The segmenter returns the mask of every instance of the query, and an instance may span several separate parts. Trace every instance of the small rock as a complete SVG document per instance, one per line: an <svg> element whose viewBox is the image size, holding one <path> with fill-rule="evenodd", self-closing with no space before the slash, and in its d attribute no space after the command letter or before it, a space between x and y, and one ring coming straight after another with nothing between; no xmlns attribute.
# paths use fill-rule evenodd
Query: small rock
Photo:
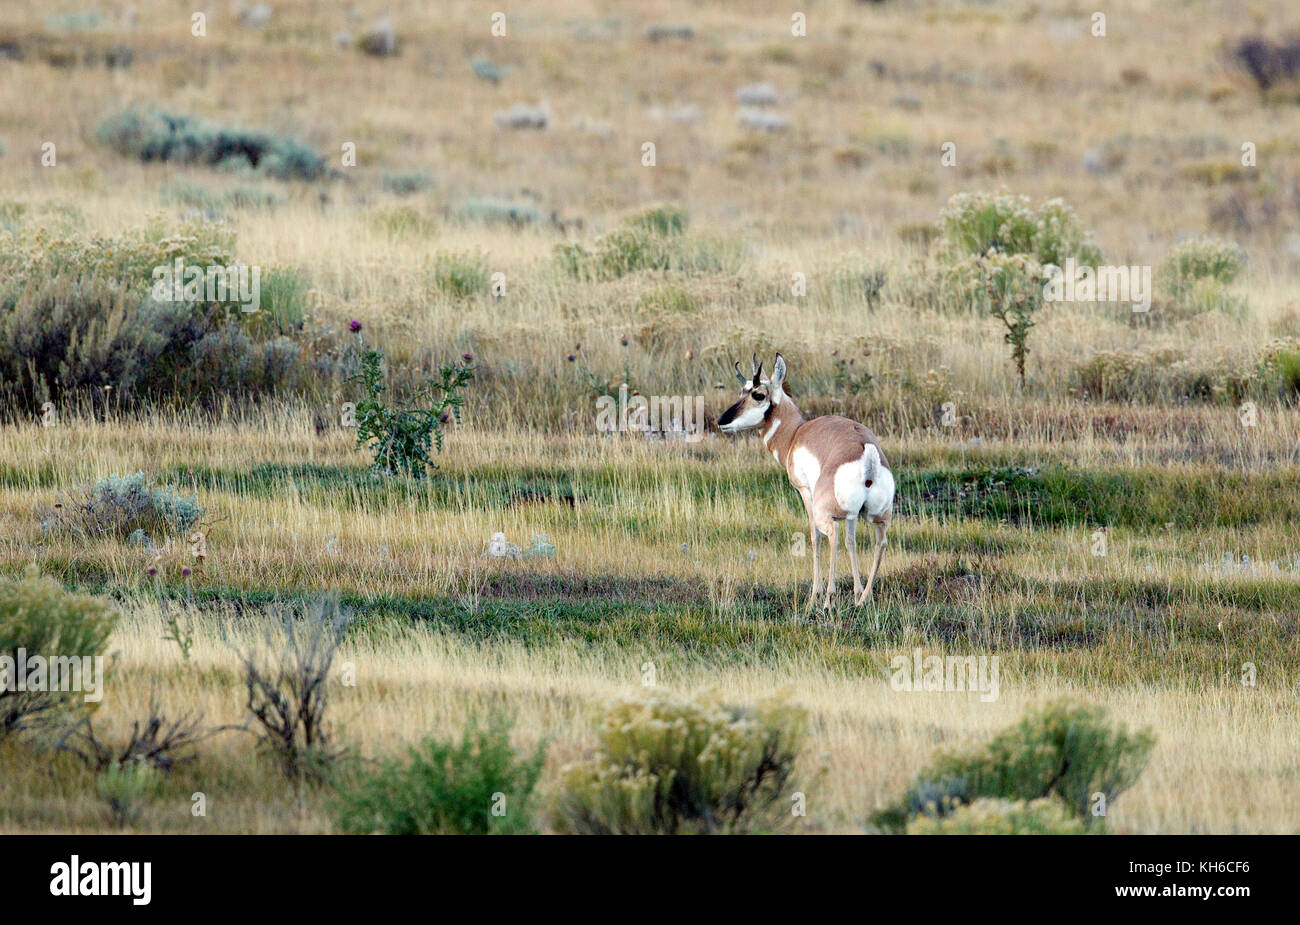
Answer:
<svg viewBox="0 0 1300 925"><path fill-rule="evenodd" d="M482 56L473 58L471 64L474 74L481 79L494 84L500 83L501 77L501 70L490 60Z"/></svg>
<svg viewBox="0 0 1300 925"><path fill-rule="evenodd" d="M779 114L752 108L746 108L739 111L738 116L739 123L746 128L771 132L777 132L784 131L788 126L788 120Z"/></svg>
<svg viewBox="0 0 1300 925"><path fill-rule="evenodd" d="M272 8L267 4L262 3L250 6L241 4L237 12L237 17L242 25L252 28L259 28L266 25L272 17Z"/></svg>
<svg viewBox="0 0 1300 925"><path fill-rule="evenodd" d="M760 83L741 86L736 92L736 98L739 103L745 106L773 106L778 103L779 97L776 89L771 83Z"/></svg>
<svg viewBox="0 0 1300 925"><path fill-rule="evenodd" d="M507 109L496 112L493 117L497 124L503 127L519 130L525 129L546 130L549 120L549 115L545 107L535 107L520 103L515 103Z"/></svg>

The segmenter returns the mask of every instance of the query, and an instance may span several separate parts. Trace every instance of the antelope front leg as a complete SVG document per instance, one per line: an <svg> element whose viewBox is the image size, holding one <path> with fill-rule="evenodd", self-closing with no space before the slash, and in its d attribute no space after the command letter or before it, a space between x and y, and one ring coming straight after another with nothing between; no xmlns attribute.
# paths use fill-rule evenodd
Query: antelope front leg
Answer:
<svg viewBox="0 0 1300 925"><path fill-rule="evenodd" d="M829 540L829 559L827 583L825 601L823 606L828 612L832 606L832 599L835 583L835 573L837 529L835 521L831 520L828 534Z"/></svg>
<svg viewBox="0 0 1300 925"><path fill-rule="evenodd" d="M887 542L886 536L888 528L888 523L883 524L876 524L877 541L874 560L865 589L858 603L860 604L871 598L873 583L881 563Z"/></svg>
<svg viewBox="0 0 1300 925"><path fill-rule="evenodd" d="M857 604L861 605L862 582L856 547L856 517L851 517L846 519L845 534L845 544L849 554L850 562L854 583L853 598Z"/></svg>

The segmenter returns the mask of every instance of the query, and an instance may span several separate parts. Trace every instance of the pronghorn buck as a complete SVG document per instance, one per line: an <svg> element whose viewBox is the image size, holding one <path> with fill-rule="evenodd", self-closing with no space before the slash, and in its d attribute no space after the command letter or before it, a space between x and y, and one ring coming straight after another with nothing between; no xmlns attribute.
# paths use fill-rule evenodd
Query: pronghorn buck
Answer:
<svg viewBox="0 0 1300 925"><path fill-rule="evenodd" d="M718 428L728 434L760 427L764 445L786 470L791 484L800 492L808 515L813 552L813 579L810 606L815 606L821 583L819 549L819 536L828 536L830 555L824 608L831 609L835 579L836 521L845 521L845 542L853 572L855 605L860 606L871 597L873 584L882 560L891 518L896 484L874 432L858 422L834 414L806 420L784 389L787 361L778 353L770 380L762 377L762 364L754 357L752 379L744 375L736 362L736 374L742 385L741 399L719 416ZM856 522L863 514L874 524L877 538L874 560L864 589L856 549Z"/></svg>

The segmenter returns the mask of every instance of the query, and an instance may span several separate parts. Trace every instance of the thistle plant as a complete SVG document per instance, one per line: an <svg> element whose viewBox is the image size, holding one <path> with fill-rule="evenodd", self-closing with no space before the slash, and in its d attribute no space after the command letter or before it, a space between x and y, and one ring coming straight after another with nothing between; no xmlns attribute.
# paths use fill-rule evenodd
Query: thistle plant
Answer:
<svg viewBox="0 0 1300 925"><path fill-rule="evenodd" d="M357 448L367 447L373 456L372 473L384 475L408 475L415 478L424 478L428 467L436 468L430 457L431 451L442 452L445 426L453 416L459 424L463 398L460 391L473 377L472 355L465 353L459 361L442 364L437 378L431 378L405 403L389 405L384 400L383 352L373 348L362 352L360 372L347 381L360 381L366 396L356 405Z"/></svg>
<svg viewBox="0 0 1300 925"><path fill-rule="evenodd" d="M1043 283L1045 278L1042 268L1034 259L1021 254L1005 255L991 250L979 263L990 314L1005 327L1004 341L1011 346L1011 355L1017 371L1022 391L1026 382L1026 364L1029 333L1034 324L1033 316L1043 304Z"/></svg>

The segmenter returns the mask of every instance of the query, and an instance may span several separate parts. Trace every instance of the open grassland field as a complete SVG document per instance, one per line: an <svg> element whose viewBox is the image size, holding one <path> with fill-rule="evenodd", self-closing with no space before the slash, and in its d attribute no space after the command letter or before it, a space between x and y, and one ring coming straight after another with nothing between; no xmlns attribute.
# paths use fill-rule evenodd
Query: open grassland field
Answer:
<svg viewBox="0 0 1300 925"><path fill-rule="evenodd" d="M23 719L0 694L0 832L697 831L875 832L915 792L908 831L969 823L954 808L982 797L1018 800L988 831L1042 798L1104 797L1104 813L1043 825L1120 833L1297 833L1300 808L1300 68L1283 53L1300 16L1290 3L1139 2L1109 14L1101 36L1091 10L1073 3L825 2L806 4L806 34L793 35L789 4L540 2L507 12L502 36L485 8L409 2L213 4L199 28L190 2L6 0L0 27L0 657L29 640L70 644L37 624L76 593L106 604L103 699L90 707L77 697ZM836 608L811 607L808 520L798 495L756 436L721 435L714 424L738 394L731 363L788 359L788 391L805 414L845 414L875 430L897 482L894 519L873 600L855 608L842 550ZM1006 787L1007 775L930 771L941 754L970 755L1047 704L1104 709L1102 726L1151 736L1078 786ZM250 714L250 652L290 652L281 617L335 606L351 616L321 677L327 741L291 729L288 754ZM709 697L729 706L735 751L675 753L694 773L743 776L749 738L770 729L761 788L715 818L699 793L647 792L636 763ZM430 407L425 380L467 373L428 417L430 468L377 473L365 442L367 358L379 357L380 407ZM623 393L702 401L702 434L608 432L601 405ZM1042 282L1063 261L1150 271L1148 298L1043 299ZM915 654L997 660L995 690L899 690L897 673ZM211 292L159 293L155 269L177 262L259 271L258 311ZM482 770L510 764L484 745L446 759L421 785L397 782L413 748L466 741L491 726L528 784ZM160 751L138 746L152 716L213 733ZM1064 720L1062 780L1076 757L1125 752ZM356 806L369 774L419 825ZM648 711L638 722L600 724L630 700ZM275 677L291 699L310 671ZM875 536L864 525L858 547L869 565ZM639 745L615 756L618 729Z"/></svg>

